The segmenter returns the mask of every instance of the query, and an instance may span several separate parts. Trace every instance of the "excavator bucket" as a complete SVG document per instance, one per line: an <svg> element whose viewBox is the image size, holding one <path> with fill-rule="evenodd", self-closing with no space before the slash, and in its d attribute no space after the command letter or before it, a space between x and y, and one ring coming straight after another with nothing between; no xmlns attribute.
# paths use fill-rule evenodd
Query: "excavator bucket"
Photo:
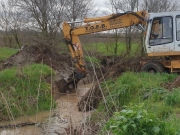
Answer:
<svg viewBox="0 0 180 135"><path fill-rule="evenodd" d="M56 82L58 88L61 93L65 93L66 91L66 89L65 88L67 83L65 79L62 79Z"/></svg>
<svg viewBox="0 0 180 135"><path fill-rule="evenodd" d="M64 79L62 79L57 82L56 83L58 87L59 91L59 92L64 93L68 93L73 90L76 89L77 83L75 80L67 81Z"/></svg>
<svg viewBox="0 0 180 135"><path fill-rule="evenodd" d="M59 92L64 93L69 93L71 91L76 89L77 85L78 82L86 76L86 72L80 72L79 70L75 70L73 74L71 74L67 80L65 79L60 79L60 80L56 82L57 86L58 86Z"/></svg>

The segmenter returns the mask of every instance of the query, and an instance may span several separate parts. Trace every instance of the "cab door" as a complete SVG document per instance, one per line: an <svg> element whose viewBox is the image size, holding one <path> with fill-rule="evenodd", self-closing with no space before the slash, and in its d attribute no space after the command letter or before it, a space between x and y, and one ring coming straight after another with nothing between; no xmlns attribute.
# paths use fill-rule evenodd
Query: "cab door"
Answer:
<svg viewBox="0 0 180 135"><path fill-rule="evenodd" d="M176 35L175 40L176 38L175 43L175 47L176 47L175 51L180 51L180 14L178 15L176 15L175 20L175 31Z"/></svg>
<svg viewBox="0 0 180 135"><path fill-rule="evenodd" d="M175 47L174 45L173 38L174 38L173 31L173 17L171 16L163 16L161 17L155 17L153 18L151 24L152 22L149 38L149 45L148 49L150 53L161 52L168 52L173 51Z"/></svg>

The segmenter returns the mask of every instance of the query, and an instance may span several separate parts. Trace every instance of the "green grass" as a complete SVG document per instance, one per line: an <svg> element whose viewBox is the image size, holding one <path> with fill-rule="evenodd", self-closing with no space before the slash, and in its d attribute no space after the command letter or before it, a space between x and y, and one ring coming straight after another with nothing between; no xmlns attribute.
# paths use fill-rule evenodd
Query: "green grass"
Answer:
<svg viewBox="0 0 180 135"><path fill-rule="evenodd" d="M91 56L87 56L85 55L84 57L85 61L91 63L91 62L95 64L100 64L101 61L96 58Z"/></svg>
<svg viewBox="0 0 180 135"><path fill-rule="evenodd" d="M17 52L18 50L10 48L4 47L2 48L0 48L0 60L5 60Z"/></svg>
<svg viewBox="0 0 180 135"><path fill-rule="evenodd" d="M175 89L170 93L166 96L165 101L166 104L170 106L176 107L180 107L180 89L178 88Z"/></svg>
<svg viewBox="0 0 180 135"><path fill-rule="evenodd" d="M114 45L116 44L112 43L107 43L109 44L101 43L95 43L91 44L87 44L84 46L86 50L91 51L99 52L102 53L102 54L108 56L106 55L110 56L114 55ZM125 53L126 53L126 44L123 42L118 42L117 55L121 55ZM137 54L137 50L141 51L142 50L138 48L140 48L138 43L133 43L131 47L132 47L131 50L130 56L133 56L136 52Z"/></svg>
<svg viewBox="0 0 180 135"><path fill-rule="evenodd" d="M51 109L50 108L51 102L51 88L50 84L47 83L45 79L47 76L51 76L51 68L46 65L36 64L31 64L33 65L28 65L22 68L19 68L13 67L9 69L6 69L0 72L0 101L1 99L0 108L0 112L1 110L0 116L0 120L9 119L10 119L10 116L6 116L11 114L14 118L15 117L22 115L29 115L36 114L37 110L37 106L38 107L38 111L47 110ZM53 108L55 104L53 102Z"/></svg>
<svg viewBox="0 0 180 135"><path fill-rule="evenodd" d="M162 122L166 124L168 124L168 129L167 134L165 130L166 129L161 129L164 134L162 135L168 135L172 134L172 135L179 131L180 127L180 121L177 121L175 117L174 116L180 117L179 115L180 111L180 92L179 94L180 88L176 88L171 92L163 87L162 88L162 84L169 82L170 82L177 77L177 74L170 74L162 73L164 74L135 73L131 72L127 72L115 80L110 80L106 82L108 89L106 87L105 82L102 86L102 87L104 91L104 95L106 96L106 100L105 102L101 102L97 110L92 116L92 122L96 122L103 121L104 124L106 119L107 122L114 114L114 112L119 112L126 106L128 107L129 105L133 106L134 105L144 104L143 110L147 111L148 113L153 115L157 118ZM115 118L113 121L117 124L118 122ZM120 113L118 117L122 117ZM118 133L116 134L120 135L124 135L122 134Z"/></svg>

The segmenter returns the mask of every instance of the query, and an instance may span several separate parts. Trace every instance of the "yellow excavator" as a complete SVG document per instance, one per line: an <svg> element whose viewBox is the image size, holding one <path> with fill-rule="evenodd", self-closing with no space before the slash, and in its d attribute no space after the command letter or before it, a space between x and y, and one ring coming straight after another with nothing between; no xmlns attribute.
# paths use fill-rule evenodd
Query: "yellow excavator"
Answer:
<svg viewBox="0 0 180 135"><path fill-rule="evenodd" d="M62 26L62 30L64 37L65 42L67 45L72 57L74 63L76 67L76 69L72 75L66 80L61 80L61 92L65 92L68 88L68 90L74 89L79 80L80 80L86 76L87 72L85 68L82 48L81 43L78 36L93 33L110 30L115 29L123 28L131 26L136 26L144 31L144 45L145 51L149 57L162 57L162 59L157 61L146 61L142 63L142 71L149 72L164 72L165 70L171 72L180 72L180 12L176 11L156 13L148 13L145 11L131 12L130 10L129 12L113 14L106 16L94 18L86 18L82 21L83 25L75 27L71 27L71 23L63 22ZM76 23L78 22L71 22Z"/></svg>

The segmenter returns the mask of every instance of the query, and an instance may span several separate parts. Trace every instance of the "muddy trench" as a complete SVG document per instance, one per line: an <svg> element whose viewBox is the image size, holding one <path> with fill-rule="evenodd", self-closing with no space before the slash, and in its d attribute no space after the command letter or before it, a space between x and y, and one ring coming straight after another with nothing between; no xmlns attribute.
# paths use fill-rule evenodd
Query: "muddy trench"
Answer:
<svg viewBox="0 0 180 135"><path fill-rule="evenodd" d="M52 93L55 100L56 100L57 106L54 110L50 110L47 112L40 112L34 116L23 116L19 118L13 119L10 121L3 122L2 120L0 123L0 134L3 135L33 135L31 134L38 135L46 134L48 135L71 134L77 132L77 130L81 130L81 124L83 124L91 113L92 112L79 112L77 105L81 98L88 90L91 87L89 74L88 76L80 82L78 84L77 90L67 94L60 93L58 87L58 81L62 79L66 79L72 74L74 70L71 59L70 54L66 53L59 53L54 49L45 45L39 44L35 46L25 46L15 54L6 60L1 62L0 67L0 71L14 66L17 67L21 67L33 63L40 63L45 64L53 68L55 75L53 79L52 88ZM46 81L51 84L51 77L46 77Z"/></svg>
<svg viewBox="0 0 180 135"><path fill-rule="evenodd" d="M50 135L63 135L67 134L72 133L78 130L81 131L86 129L83 125L83 124L91 115L92 111L86 112L80 112L78 109L77 105L81 98L89 89L92 85L93 84L88 84L84 85L79 85L77 91L76 89L76 93L64 94L63 94L56 100L57 106L55 110L44 112L39 112L37 115L33 116L23 116L15 119L15 121L0 122L1 127L9 125L10 128L6 127L0 129L0 134L3 135L45 135L43 134ZM36 124L30 126L26 125L25 127L20 127L22 126L12 128L11 126L13 125L17 125L20 123L34 123Z"/></svg>

